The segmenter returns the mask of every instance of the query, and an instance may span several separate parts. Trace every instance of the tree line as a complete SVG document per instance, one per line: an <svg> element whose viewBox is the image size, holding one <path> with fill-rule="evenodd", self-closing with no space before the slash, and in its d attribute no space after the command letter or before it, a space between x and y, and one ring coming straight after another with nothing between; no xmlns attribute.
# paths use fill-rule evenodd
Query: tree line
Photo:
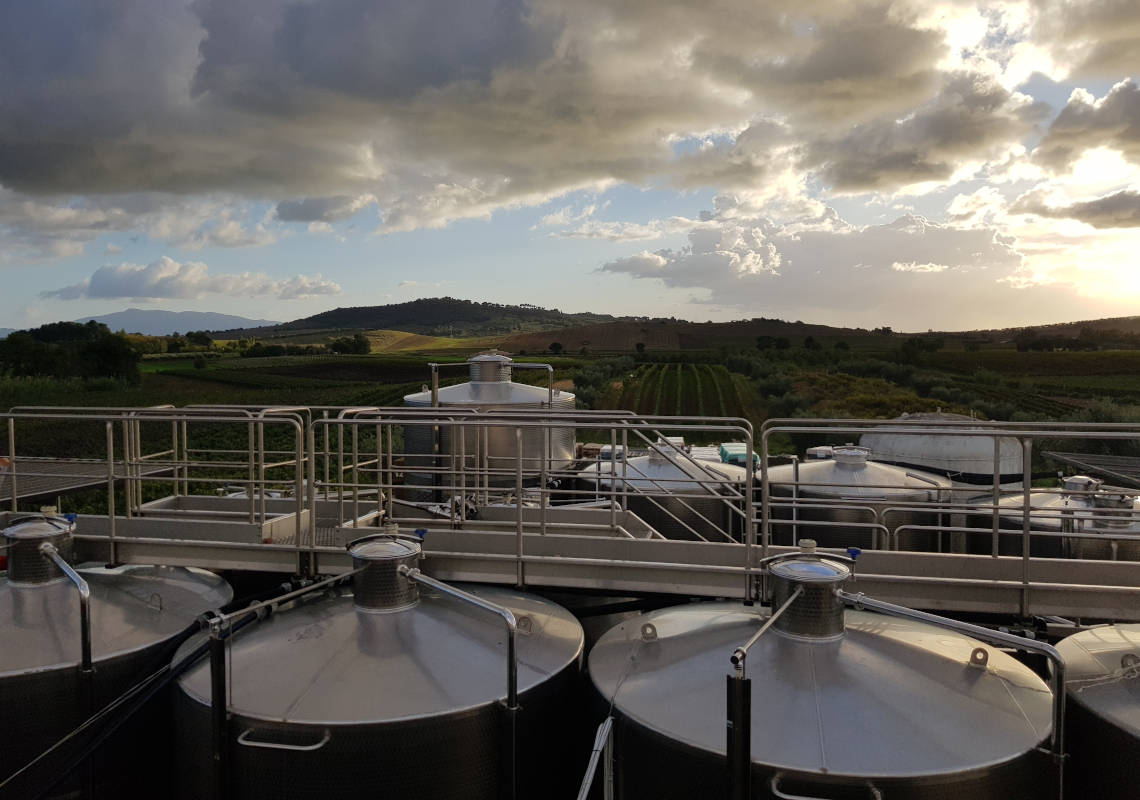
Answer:
<svg viewBox="0 0 1140 800"><path fill-rule="evenodd" d="M91 321L86 323L64 322L51 323L34 329L14 332L0 342L0 370L4 375L16 377L51 377L62 378L77 377L85 380L104 377L138 383L140 375L138 365L141 356L125 334L111 332L105 324Z"/></svg>

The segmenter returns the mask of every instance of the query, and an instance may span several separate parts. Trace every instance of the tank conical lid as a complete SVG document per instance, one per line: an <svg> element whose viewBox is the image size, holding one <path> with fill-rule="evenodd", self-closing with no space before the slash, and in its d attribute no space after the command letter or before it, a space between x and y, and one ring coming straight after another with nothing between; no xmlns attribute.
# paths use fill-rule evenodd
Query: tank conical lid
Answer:
<svg viewBox="0 0 1140 800"><path fill-rule="evenodd" d="M1048 687L1028 668L996 649L989 649L986 667L969 666L972 653L981 644L970 638L921 623L848 610L845 635L821 642L767 633L749 651L747 662L752 681L752 760L781 769L855 777L909 777L953 773L1002 763L1029 751L1050 735L1052 700ZM725 679L733 650L750 638L767 617L737 603L715 602L675 607L643 616L607 631L590 653L589 672L596 688L622 715L662 735L711 753L725 754ZM642 633L645 625L653 626L653 636Z"/></svg>
<svg viewBox="0 0 1140 800"><path fill-rule="evenodd" d="M91 627L93 656L97 661L147 647L179 632L205 611L223 606L232 599L232 590L223 579L204 570L142 566L110 568L86 568L79 570L91 589ZM79 664L80 657L79 599L75 586L69 581L24 587L0 578L0 625L4 625L3 644L0 648L0 676Z"/></svg>
<svg viewBox="0 0 1140 800"><path fill-rule="evenodd" d="M513 359L506 354L492 350L487 352L478 354L471 357L467 360L467 363L488 363L509 364L513 363Z"/></svg>
<svg viewBox="0 0 1140 800"><path fill-rule="evenodd" d="M1032 528L1036 530L1061 530L1067 517L1087 528L1140 529L1140 500L1131 492L1119 489L1104 489L1101 481L1081 485L1079 490L1074 490L1068 478L1064 483L1064 488L1079 493L1035 492L1030 495L1030 515ZM1024 514L1024 493L1018 492L1001 499L999 503L1002 519L1019 527ZM1081 481L1079 476L1073 482Z"/></svg>
<svg viewBox="0 0 1140 800"><path fill-rule="evenodd" d="M919 412L901 415L898 420L920 423L914 427L886 424L860 436L860 444L870 449L875 459L952 473L986 474L994 471L994 441L992 437L971 435L954 435L950 426L944 434L916 434L910 431L923 427L921 423L960 423L960 428L967 430L983 430L976 421L964 415L940 412ZM1022 472L1022 449L1016 438L1000 437L998 462L1000 474L1005 475Z"/></svg>
<svg viewBox="0 0 1140 800"><path fill-rule="evenodd" d="M475 382L498 382L511 381L511 365L513 361L510 357L493 350L473 356L467 360L469 367L470 381Z"/></svg>
<svg viewBox="0 0 1140 800"><path fill-rule="evenodd" d="M1067 693L1069 698L1135 736L1140 736L1140 624L1118 624L1099 627L1077 633L1060 642L1057 648L1065 660L1067 672Z"/></svg>
<svg viewBox="0 0 1140 800"><path fill-rule="evenodd" d="M377 723L444 714L482 706L505 698L507 686L507 632L500 617L422 587L418 604L397 613L373 613L355 608L351 594L313 597L236 634L231 644L231 711L244 717L268 721L327 725ZM563 669L580 657L584 639L582 627L568 611L537 596L496 587L464 586L465 590L512 610L519 619L518 652L518 689L522 693ZM210 666L205 661L186 672L180 680L182 691L202 704L210 703Z"/></svg>
<svg viewBox="0 0 1140 800"><path fill-rule="evenodd" d="M798 478L801 485L797 492L804 497L878 499L903 501L932 499L934 492L951 486L950 480L934 475L916 477L906 468L867 460L865 448L836 447L833 459L818 459L801 462L798 467ZM783 493L790 493L797 469L791 463L768 468L768 479L774 490Z"/></svg>
<svg viewBox="0 0 1140 800"><path fill-rule="evenodd" d="M672 457L637 456L623 460L602 462L590 465L579 473L580 478L606 486L610 485L611 475L615 475L619 485L625 485L651 494L655 493L691 491L702 489L714 491L726 484L743 484L748 476L745 468L725 463L700 461L695 463L687 456L678 454Z"/></svg>

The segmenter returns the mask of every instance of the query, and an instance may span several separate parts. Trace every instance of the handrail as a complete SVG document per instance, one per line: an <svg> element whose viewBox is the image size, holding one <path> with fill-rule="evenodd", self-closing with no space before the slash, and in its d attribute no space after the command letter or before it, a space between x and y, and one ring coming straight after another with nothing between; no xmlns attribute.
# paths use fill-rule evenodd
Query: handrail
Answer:
<svg viewBox="0 0 1140 800"><path fill-rule="evenodd" d="M517 695L517 619L511 610L423 574L419 569L402 564L398 568L399 574L411 581L420 583L453 598L461 600L498 616L505 622L508 633L508 674L506 707L513 710L518 708Z"/></svg>
<svg viewBox="0 0 1140 800"><path fill-rule="evenodd" d="M513 612L509 609L425 575L417 568L402 564L397 569L398 573L411 582L422 584L443 594L462 601L500 617L506 625L508 635L507 658L508 663L507 692L505 705L509 763L507 770L507 786L505 794L509 800L513 800L517 793L517 778L516 774L517 754L517 715L520 709L518 702L518 671L517 640L518 622Z"/></svg>
<svg viewBox="0 0 1140 800"><path fill-rule="evenodd" d="M745 643L735 648L730 659L738 676L742 678L746 677L746 661L748 652L751 648L791 606L803 593L803 586L799 584L785 602L777 609L773 611L753 636Z"/></svg>
<svg viewBox="0 0 1140 800"><path fill-rule="evenodd" d="M791 794L783 791L779 788L780 781L783 776L783 772L777 772L770 777L769 784L769 789L773 795L781 800L828 800L828 798L824 798L814 795ZM869 792L871 800L882 800L883 796L881 791L869 782L865 785Z"/></svg>
<svg viewBox="0 0 1140 800"><path fill-rule="evenodd" d="M90 607L91 593L88 583L82 578L62 556L54 545L50 542L44 542L39 548L44 557L54 563L76 587L80 601L80 650L81 654L80 663L80 668L85 681L89 683L93 674Z"/></svg>

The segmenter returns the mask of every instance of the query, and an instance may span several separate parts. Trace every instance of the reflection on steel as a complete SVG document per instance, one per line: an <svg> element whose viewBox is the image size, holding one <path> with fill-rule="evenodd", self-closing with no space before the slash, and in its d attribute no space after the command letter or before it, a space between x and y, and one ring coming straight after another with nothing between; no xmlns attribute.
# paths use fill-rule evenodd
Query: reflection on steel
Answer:
<svg viewBox="0 0 1140 800"><path fill-rule="evenodd" d="M292 593L278 599L279 610L224 641L225 653L216 672L225 678L213 684L207 664L194 666L181 677L176 702L179 738L176 754L178 794L190 798L210 793L210 775L200 769L211 757L213 732L218 731L221 760L229 762L227 790L232 798L314 798L404 795L411 797L492 800L511 784L499 770L499 756L510 754L514 709L519 714L518 765L521 796L536 797L533 779L562 780L565 763L558 745L570 686L576 681L583 644L582 628L567 611L535 596L488 586L457 591L479 596L481 604L510 612L519 631L516 690L504 690L501 664L507 645L502 628L465 603L456 603L424 579L418 603L383 610L362 606L350 591L313 584L303 597ZM407 540L376 540L356 545L355 556L380 555L373 546ZM211 709L217 700L227 714L212 726ZM336 764L354 764L350 776L338 772ZM398 561L406 552L393 546L391 555Z"/></svg>
<svg viewBox="0 0 1140 800"><path fill-rule="evenodd" d="M78 759L75 742L86 742L88 734L74 736L80 725L89 725L95 711L122 694L171 655L176 639L201 612L230 601L229 586L217 576L197 570L143 566L109 568L75 567L73 523L50 515L4 515L5 534L12 570L0 580L0 621L5 627L0 656L0 707L7 736L0 762L0 793L27 796L38 790L35 783L52 770L63 794L75 790L53 758ZM150 720L144 733L140 727L123 729L116 741L100 750L104 767L97 784L113 795L129 774L135 782L150 780L152 750L166 738L162 720ZM83 777L86 792L96 787L95 774L88 768ZM41 760L41 755L55 748L58 754ZM140 756L149 762L138 767Z"/></svg>
<svg viewBox="0 0 1140 800"><path fill-rule="evenodd" d="M1053 714L1050 738L1050 746L1059 769L1063 766L1064 752L1065 677L1065 661L1057 649L1046 643L927 613L870 598L863 593L853 594L840 590L836 593L845 602L857 609L868 609L887 615L921 622L961 633L991 643L1043 655L1051 661L1052 669L1050 679L1053 698Z"/></svg>
<svg viewBox="0 0 1140 800"><path fill-rule="evenodd" d="M516 652L518 627L516 617L510 609L490 602L482 598L454 587L423 574L419 569L401 565L398 569L399 573L409 581L423 584L432 588L441 593L475 606L498 616L504 621L508 632L507 665L507 709L513 711L518 709L517 694L517 683L518 665Z"/></svg>
<svg viewBox="0 0 1140 800"><path fill-rule="evenodd" d="M843 636L813 640L772 629L755 644L747 657L751 673L750 776L754 785L782 771L782 790L824 795L865 785L868 780L908 798L963 797L1045 797L1055 783L1056 771L1044 769L1038 747L1051 736L1053 698L1044 682L1009 655L994 649L985 671L967 666L979 640L911 620L887 620L881 615L848 610ZM682 604L611 628L591 651L588 670L599 697L613 698L622 785L630 797L690 798L722 783L728 763L725 711L726 656L764 621L765 611L736 602ZM652 623L658 635L646 643L640 629ZM915 715L917 701L925 711Z"/></svg>

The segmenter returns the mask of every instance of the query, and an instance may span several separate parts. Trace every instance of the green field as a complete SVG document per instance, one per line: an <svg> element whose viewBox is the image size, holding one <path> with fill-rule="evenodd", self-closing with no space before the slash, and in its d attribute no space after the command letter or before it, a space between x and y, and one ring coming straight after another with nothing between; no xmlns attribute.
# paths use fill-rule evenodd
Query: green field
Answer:
<svg viewBox="0 0 1140 800"><path fill-rule="evenodd" d="M641 365L622 382L617 408L649 415L714 416L748 416L747 403L742 401L742 393L753 406L757 404L752 387L745 381L743 385L737 383L724 365L681 363L673 363Z"/></svg>

